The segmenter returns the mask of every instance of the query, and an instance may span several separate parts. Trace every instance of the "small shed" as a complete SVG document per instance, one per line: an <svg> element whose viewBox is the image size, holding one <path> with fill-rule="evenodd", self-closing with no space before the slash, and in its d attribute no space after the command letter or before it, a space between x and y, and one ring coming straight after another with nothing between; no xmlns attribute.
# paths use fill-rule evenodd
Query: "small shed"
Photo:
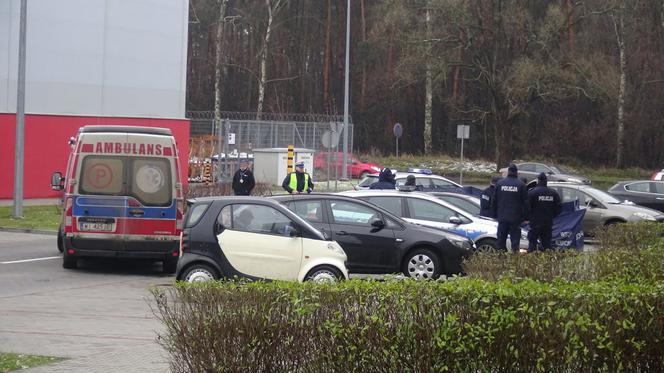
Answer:
<svg viewBox="0 0 664 373"><path fill-rule="evenodd" d="M254 159L254 163L253 170L255 179L257 183L267 183L271 185L281 185L288 172L287 170L288 152L288 148L259 148L253 149ZM305 171L312 175L313 173L314 156L315 150L302 148L295 148L294 155L294 164L297 162L304 162L305 166Z"/></svg>

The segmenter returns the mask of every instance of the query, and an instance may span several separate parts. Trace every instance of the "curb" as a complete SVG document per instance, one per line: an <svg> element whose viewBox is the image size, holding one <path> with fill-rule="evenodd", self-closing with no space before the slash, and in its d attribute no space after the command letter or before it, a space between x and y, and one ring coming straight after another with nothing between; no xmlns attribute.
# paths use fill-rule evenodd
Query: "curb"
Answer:
<svg viewBox="0 0 664 373"><path fill-rule="evenodd" d="M16 228L4 227L0 227L0 232L5 231L3 232L24 233L48 235L58 236L57 235L57 231L53 230L31 229L33 228Z"/></svg>

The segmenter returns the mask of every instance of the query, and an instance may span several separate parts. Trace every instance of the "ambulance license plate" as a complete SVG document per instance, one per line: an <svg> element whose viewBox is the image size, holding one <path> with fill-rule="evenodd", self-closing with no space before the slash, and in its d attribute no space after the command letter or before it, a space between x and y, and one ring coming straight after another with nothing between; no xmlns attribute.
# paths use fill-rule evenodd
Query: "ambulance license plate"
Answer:
<svg viewBox="0 0 664 373"><path fill-rule="evenodd" d="M85 217L78 220L78 225L79 231L101 231L112 232L114 229L114 219L110 218L95 218Z"/></svg>

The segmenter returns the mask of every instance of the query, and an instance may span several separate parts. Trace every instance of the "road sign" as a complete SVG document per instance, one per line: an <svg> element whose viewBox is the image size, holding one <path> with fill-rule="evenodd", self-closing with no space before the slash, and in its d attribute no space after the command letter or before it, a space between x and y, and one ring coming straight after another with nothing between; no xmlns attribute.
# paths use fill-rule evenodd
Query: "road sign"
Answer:
<svg viewBox="0 0 664 373"><path fill-rule="evenodd" d="M396 123L393 128L394 137L399 138L402 136L403 132L403 128L401 124L400 123Z"/></svg>
<svg viewBox="0 0 664 373"><path fill-rule="evenodd" d="M336 148L338 145L340 138L340 134L339 132L331 131L325 131L322 136L321 138L321 142L324 147L329 149L330 148Z"/></svg>
<svg viewBox="0 0 664 373"><path fill-rule="evenodd" d="M469 139L470 126L468 125L457 125L457 139Z"/></svg>

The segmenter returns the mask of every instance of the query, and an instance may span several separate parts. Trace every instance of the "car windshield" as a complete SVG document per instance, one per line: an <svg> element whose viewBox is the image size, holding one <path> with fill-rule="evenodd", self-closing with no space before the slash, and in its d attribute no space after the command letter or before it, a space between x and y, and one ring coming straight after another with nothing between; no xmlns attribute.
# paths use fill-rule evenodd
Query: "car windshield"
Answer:
<svg viewBox="0 0 664 373"><path fill-rule="evenodd" d="M368 187L373 183L377 181L378 181L378 177L375 175L367 175L366 177L359 182L358 186L361 187Z"/></svg>
<svg viewBox="0 0 664 373"><path fill-rule="evenodd" d="M611 195L603 191L597 189L591 188L587 188L589 189L583 190L585 191L601 202L611 204L618 204L622 202Z"/></svg>
<svg viewBox="0 0 664 373"><path fill-rule="evenodd" d="M558 165L552 165L548 166L556 173L561 174L573 174L573 172L568 169L565 168Z"/></svg>

